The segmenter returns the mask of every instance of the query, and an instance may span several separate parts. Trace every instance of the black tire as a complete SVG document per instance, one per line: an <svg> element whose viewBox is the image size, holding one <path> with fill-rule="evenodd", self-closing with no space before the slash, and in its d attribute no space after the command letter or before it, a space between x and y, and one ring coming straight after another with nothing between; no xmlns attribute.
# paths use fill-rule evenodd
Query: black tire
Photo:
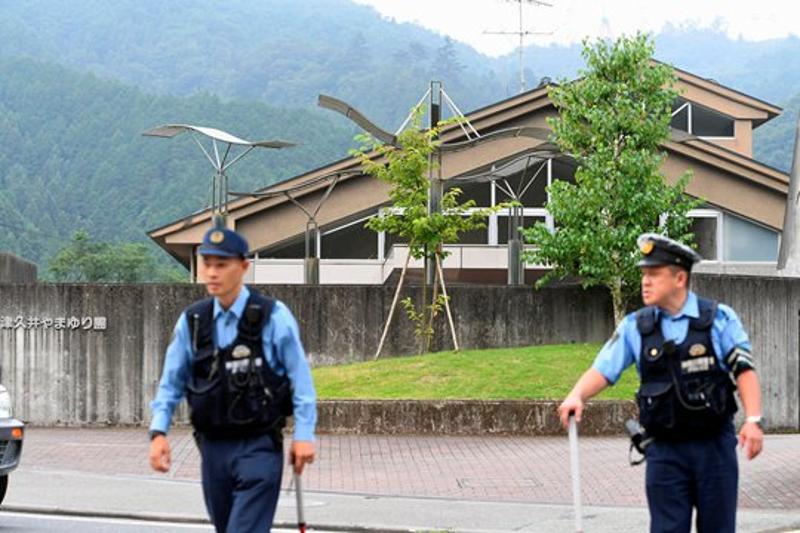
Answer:
<svg viewBox="0 0 800 533"><path fill-rule="evenodd" d="M3 475L5 476L0 476L0 504L1 504L5 497L8 485L8 475Z"/></svg>

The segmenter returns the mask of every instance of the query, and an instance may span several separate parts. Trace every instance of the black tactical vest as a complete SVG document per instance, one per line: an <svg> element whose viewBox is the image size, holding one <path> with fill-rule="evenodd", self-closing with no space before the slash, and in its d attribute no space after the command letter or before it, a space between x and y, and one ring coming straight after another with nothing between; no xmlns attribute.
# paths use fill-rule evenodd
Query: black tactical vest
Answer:
<svg viewBox="0 0 800 533"><path fill-rule="evenodd" d="M266 434L280 439L280 433L292 411L292 398L290 382L287 377L278 375L270 368L264 356L262 332L270 317L275 302L251 290L243 315L239 320L237 337L230 346L218 347L214 343L213 298L208 298L194 304L186 310L193 347L191 374L187 386L192 425L199 433L210 439L242 438Z"/></svg>
<svg viewBox="0 0 800 533"><path fill-rule="evenodd" d="M654 307L650 306L639 310L636 315L637 326L642 338L642 350L640 356L641 383L637 398L640 414L640 421L648 434L663 440L684 440L714 436L730 421L737 408L733 392L735 388L729 374L721 368L711 338L711 330L717 310L717 303L698 297L699 317L690 321L686 338L680 345L664 340Z"/></svg>

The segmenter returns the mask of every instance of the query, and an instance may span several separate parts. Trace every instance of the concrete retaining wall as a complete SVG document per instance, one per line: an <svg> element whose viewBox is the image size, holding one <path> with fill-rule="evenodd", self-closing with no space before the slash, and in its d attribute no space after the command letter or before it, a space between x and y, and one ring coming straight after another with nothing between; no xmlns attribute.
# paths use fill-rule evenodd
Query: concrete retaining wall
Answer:
<svg viewBox="0 0 800 533"><path fill-rule="evenodd" d="M37 268L36 264L20 258L13 254L5 252L0 252L0 283L35 283L37 280Z"/></svg>
<svg viewBox="0 0 800 533"><path fill-rule="evenodd" d="M345 401L320 401L318 408L318 428L320 432L340 434L420 434L443 435L564 435L564 430L560 424L556 410L558 401L408 401ZM624 421L635 416L637 411L633 401L597 401L588 404L580 430L582 435L611 435L624 434Z"/></svg>
<svg viewBox="0 0 800 533"><path fill-rule="evenodd" d="M800 326L800 279L743 277L715 275L702 275L693 280L693 286L698 293L722 301L734 308L749 334L753 347L753 352L762 388L763 411L769 427L779 428L800 429Z"/></svg>
<svg viewBox="0 0 800 533"><path fill-rule="evenodd" d="M106 285L0 284L0 379L11 391L17 416L37 424L142 424L149 419L148 403L155 393L171 331L181 309L203 295L203 287L188 285ZM462 348L480 348L573 342L602 342L613 329L609 299L605 291L566 286L537 291L527 288L461 286L450 289L453 307ZM730 303L739 311L751 334L765 390L764 411L771 426L798 429L798 407L800 281L709 276L698 276L694 284L703 293ZM266 287L268 293L286 302L298 318L307 352L315 366L371 359L392 298L392 287ZM400 313L384 354L414 353L412 324ZM450 349L449 338L441 321L436 349ZM408 294L418 298L420 288L412 288ZM461 423L468 425L469 413ZM186 420L182 409L179 420Z"/></svg>

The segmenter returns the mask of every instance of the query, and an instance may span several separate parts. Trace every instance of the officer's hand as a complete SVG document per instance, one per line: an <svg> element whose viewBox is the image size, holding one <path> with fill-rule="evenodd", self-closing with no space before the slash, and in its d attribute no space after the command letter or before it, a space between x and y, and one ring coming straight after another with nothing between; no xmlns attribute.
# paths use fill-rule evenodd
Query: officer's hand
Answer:
<svg viewBox="0 0 800 533"><path fill-rule="evenodd" d="M169 470L171 463L171 456L170 447L167 438L163 435L157 435L151 442L149 458L151 467L156 471L165 473Z"/></svg>
<svg viewBox="0 0 800 533"><path fill-rule="evenodd" d="M571 395L569 395L558 408L559 416L563 427L567 428L569 424L569 418L570 414L574 413L576 422L580 422L581 420L584 404L580 397Z"/></svg>
<svg viewBox="0 0 800 533"><path fill-rule="evenodd" d="M740 430L739 439L740 447L744 448L748 460L752 460L754 458L761 452L763 445L763 432L757 423L744 423Z"/></svg>
<svg viewBox="0 0 800 533"><path fill-rule="evenodd" d="M302 474L305 464L309 464L313 463L315 456L315 451L313 443L309 441L293 441L289 457L289 463L293 465L294 471L298 475Z"/></svg>

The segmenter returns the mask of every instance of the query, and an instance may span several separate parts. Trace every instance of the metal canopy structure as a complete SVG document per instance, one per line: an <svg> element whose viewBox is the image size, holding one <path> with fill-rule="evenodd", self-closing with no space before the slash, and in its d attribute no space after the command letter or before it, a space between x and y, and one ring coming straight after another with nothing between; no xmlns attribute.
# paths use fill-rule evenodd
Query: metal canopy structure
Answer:
<svg viewBox="0 0 800 533"><path fill-rule="evenodd" d="M342 177L362 174L362 170L350 170L337 172L321 176L295 186L286 188L252 192L230 192L230 196L258 198L262 199L282 196L286 198L306 215L307 219L304 237L305 241L304 274L304 283L312 285L319 285L320 233L319 225L316 218L338 183ZM308 207L298 200L299 193L312 189L325 186L325 191L314 207Z"/></svg>
<svg viewBox="0 0 800 533"><path fill-rule="evenodd" d="M183 133L190 133L193 139L214 169L214 174L212 184L212 197L211 206L214 227L222 227L226 225L228 197L229 195L227 170L256 148L282 149L295 146L295 143L281 140L266 140L253 142L242 139L222 130L208 127L185 124L166 124L151 129L143 133L144 136L167 138L172 138ZM200 135L211 139L211 149L207 150L198 137ZM233 146L242 147L243 151L229 160ZM221 155L218 143L226 145Z"/></svg>
<svg viewBox="0 0 800 533"><path fill-rule="evenodd" d="M574 163L572 159L564 156L555 145L548 143L526 152L498 166L494 166L487 172L465 175L452 178L448 181L457 183L484 182L493 182L495 186L512 201L512 205L508 207L508 285L524 285L523 241L521 229L524 223L524 207L521 200L537 179L541 179L542 171L546 169L546 177L548 184L552 182L552 160L560 158ZM522 175L515 188L509 180L514 175Z"/></svg>
<svg viewBox="0 0 800 533"><path fill-rule="evenodd" d="M343 101L327 95L318 94L318 105L323 108L338 112L355 123L374 137L383 143L388 145L397 146L397 136L382 129L368 119L360 112L349 104Z"/></svg>
<svg viewBox="0 0 800 533"><path fill-rule="evenodd" d="M430 128L437 126L441 117L441 109L443 104L449 107L464 135L465 140L440 143L435 153L431 155L431 161L438 159L438 165L430 164L428 210L434 212L441 209L440 205L443 192L443 182L441 174L441 154L470 149L480 144L510 138L522 137L544 141L549 141L550 130L538 127L526 126L502 129L484 134L479 133L445 91L442 82L432 81L428 89L413 109L416 109L428 99L430 108ZM414 114L413 110L393 135L376 125L352 106L341 100L325 95L319 95L319 106L338 112L347 117L384 144L399 147L398 137L411 121ZM435 274L435 265L432 259L427 258L425 270L428 283L432 285ZM521 264L521 239L509 240L509 251L513 247L515 241L519 248L514 254L514 264ZM520 274L514 274L514 284L520 283ZM513 278L509 273L509 284Z"/></svg>

